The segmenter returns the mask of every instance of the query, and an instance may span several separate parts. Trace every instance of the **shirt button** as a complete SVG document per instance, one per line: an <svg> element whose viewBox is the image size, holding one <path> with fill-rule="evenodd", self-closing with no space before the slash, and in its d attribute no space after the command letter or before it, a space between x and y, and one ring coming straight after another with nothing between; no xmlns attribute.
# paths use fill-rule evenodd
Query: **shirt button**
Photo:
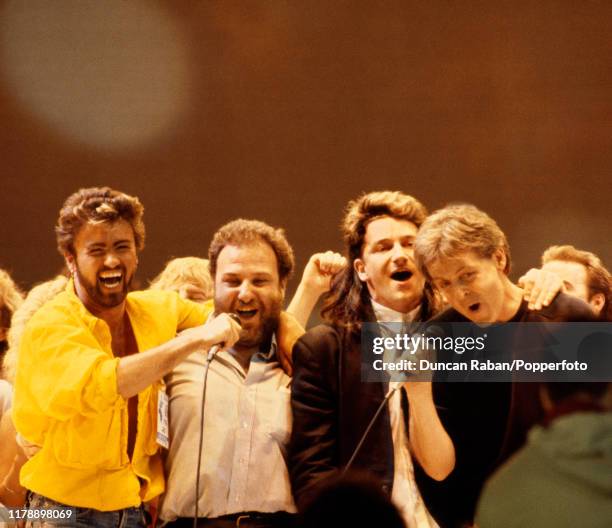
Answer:
<svg viewBox="0 0 612 528"><path fill-rule="evenodd" d="M245 421L243 423L242 421L242 426L245 430L248 426L248 425L246 421Z"/></svg>

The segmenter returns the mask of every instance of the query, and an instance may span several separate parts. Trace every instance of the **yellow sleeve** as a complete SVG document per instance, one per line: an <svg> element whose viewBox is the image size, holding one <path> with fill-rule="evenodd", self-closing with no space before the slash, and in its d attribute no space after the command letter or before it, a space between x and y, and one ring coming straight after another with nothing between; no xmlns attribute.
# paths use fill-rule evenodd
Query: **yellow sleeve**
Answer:
<svg viewBox="0 0 612 528"><path fill-rule="evenodd" d="M103 350L88 327L67 323L54 322L48 325L38 324L26 328L21 342L16 377L14 402L17 422L22 410L27 417L41 413L47 417L58 420L67 420L78 414L87 415L103 412L113 405L120 397L117 391L116 369L119 360Z"/></svg>
<svg viewBox="0 0 612 528"><path fill-rule="evenodd" d="M178 317L177 332L189 328L203 324L214 310L214 303L212 299L202 304L179 298L178 308L179 312Z"/></svg>

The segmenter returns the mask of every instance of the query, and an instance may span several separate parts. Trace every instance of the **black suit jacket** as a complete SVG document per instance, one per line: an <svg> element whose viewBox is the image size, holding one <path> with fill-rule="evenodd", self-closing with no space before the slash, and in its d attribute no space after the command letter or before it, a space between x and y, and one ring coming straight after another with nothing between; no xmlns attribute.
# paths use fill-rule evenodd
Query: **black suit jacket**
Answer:
<svg viewBox="0 0 612 528"><path fill-rule="evenodd" d="M320 325L307 332L296 344L293 350L293 372L292 396L293 426L289 452L289 468L293 492L298 508L303 509L318 486L331 477L338 475L348 462L373 416L383 401L389 385L381 382L361 383L361 355L359 337L328 325ZM352 465L350 470L364 470L378 482L385 493L390 494L393 481L394 455L388 406L384 406L367 436Z"/></svg>

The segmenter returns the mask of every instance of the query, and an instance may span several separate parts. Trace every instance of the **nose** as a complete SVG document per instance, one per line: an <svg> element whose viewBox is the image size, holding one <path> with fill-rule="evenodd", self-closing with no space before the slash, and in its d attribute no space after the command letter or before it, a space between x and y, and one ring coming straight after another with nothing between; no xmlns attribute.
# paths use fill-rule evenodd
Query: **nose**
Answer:
<svg viewBox="0 0 612 528"><path fill-rule="evenodd" d="M409 257L411 257L410 248L404 247L401 243L396 243L393 248L392 255L392 259L394 263L398 265L402 265L406 262Z"/></svg>
<svg viewBox="0 0 612 528"><path fill-rule="evenodd" d="M105 255L104 263L105 267L112 268L116 267L118 266L120 262L118 258L115 254L114 252L110 252Z"/></svg>
<svg viewBox="0 0 612 528"><path fill-rule="evenodd" d="M245 304L249 303L253 298L253 293L251 288L251 284L247 281L243 281L240 286L238 294L238 300Z"/></svg>

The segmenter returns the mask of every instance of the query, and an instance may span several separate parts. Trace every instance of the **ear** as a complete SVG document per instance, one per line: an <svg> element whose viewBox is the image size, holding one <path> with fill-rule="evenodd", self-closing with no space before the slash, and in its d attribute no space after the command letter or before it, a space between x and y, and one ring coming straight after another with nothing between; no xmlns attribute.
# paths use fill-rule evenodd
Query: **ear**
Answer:
<svg viewBox="0 0 612 528"><path fill-rule="evenodd" d="M589 304L598 316L605 305L605 298L604 294L599 292L593 295L589 300Z"/></svg>
<svg viewBox="0 0 612 528"><path fill-rule="evenodd" d="M502 248L497 248L499 249L496 249L492 257L494 259L496 266L498 270L503 272L506 267L507 257L507 256L505 252Z"/></svg>
<svg viewBox="0 0 612 528"><path fill-rule="evenodd" d="M64 257L66 264L66 265L71 275L73 275L76 271L76 261L75 256L70 253L66 252L64 253Z"/></svg>
<svg viewBox="0 0 612 528"><path fill-rule="evenodd" d="M359 258L358 258L354 260L354 262L353 266L359 278L362 282L366 282L368 279L368 275L366 271L365 270L365 264L363 260Z"/></svg>

